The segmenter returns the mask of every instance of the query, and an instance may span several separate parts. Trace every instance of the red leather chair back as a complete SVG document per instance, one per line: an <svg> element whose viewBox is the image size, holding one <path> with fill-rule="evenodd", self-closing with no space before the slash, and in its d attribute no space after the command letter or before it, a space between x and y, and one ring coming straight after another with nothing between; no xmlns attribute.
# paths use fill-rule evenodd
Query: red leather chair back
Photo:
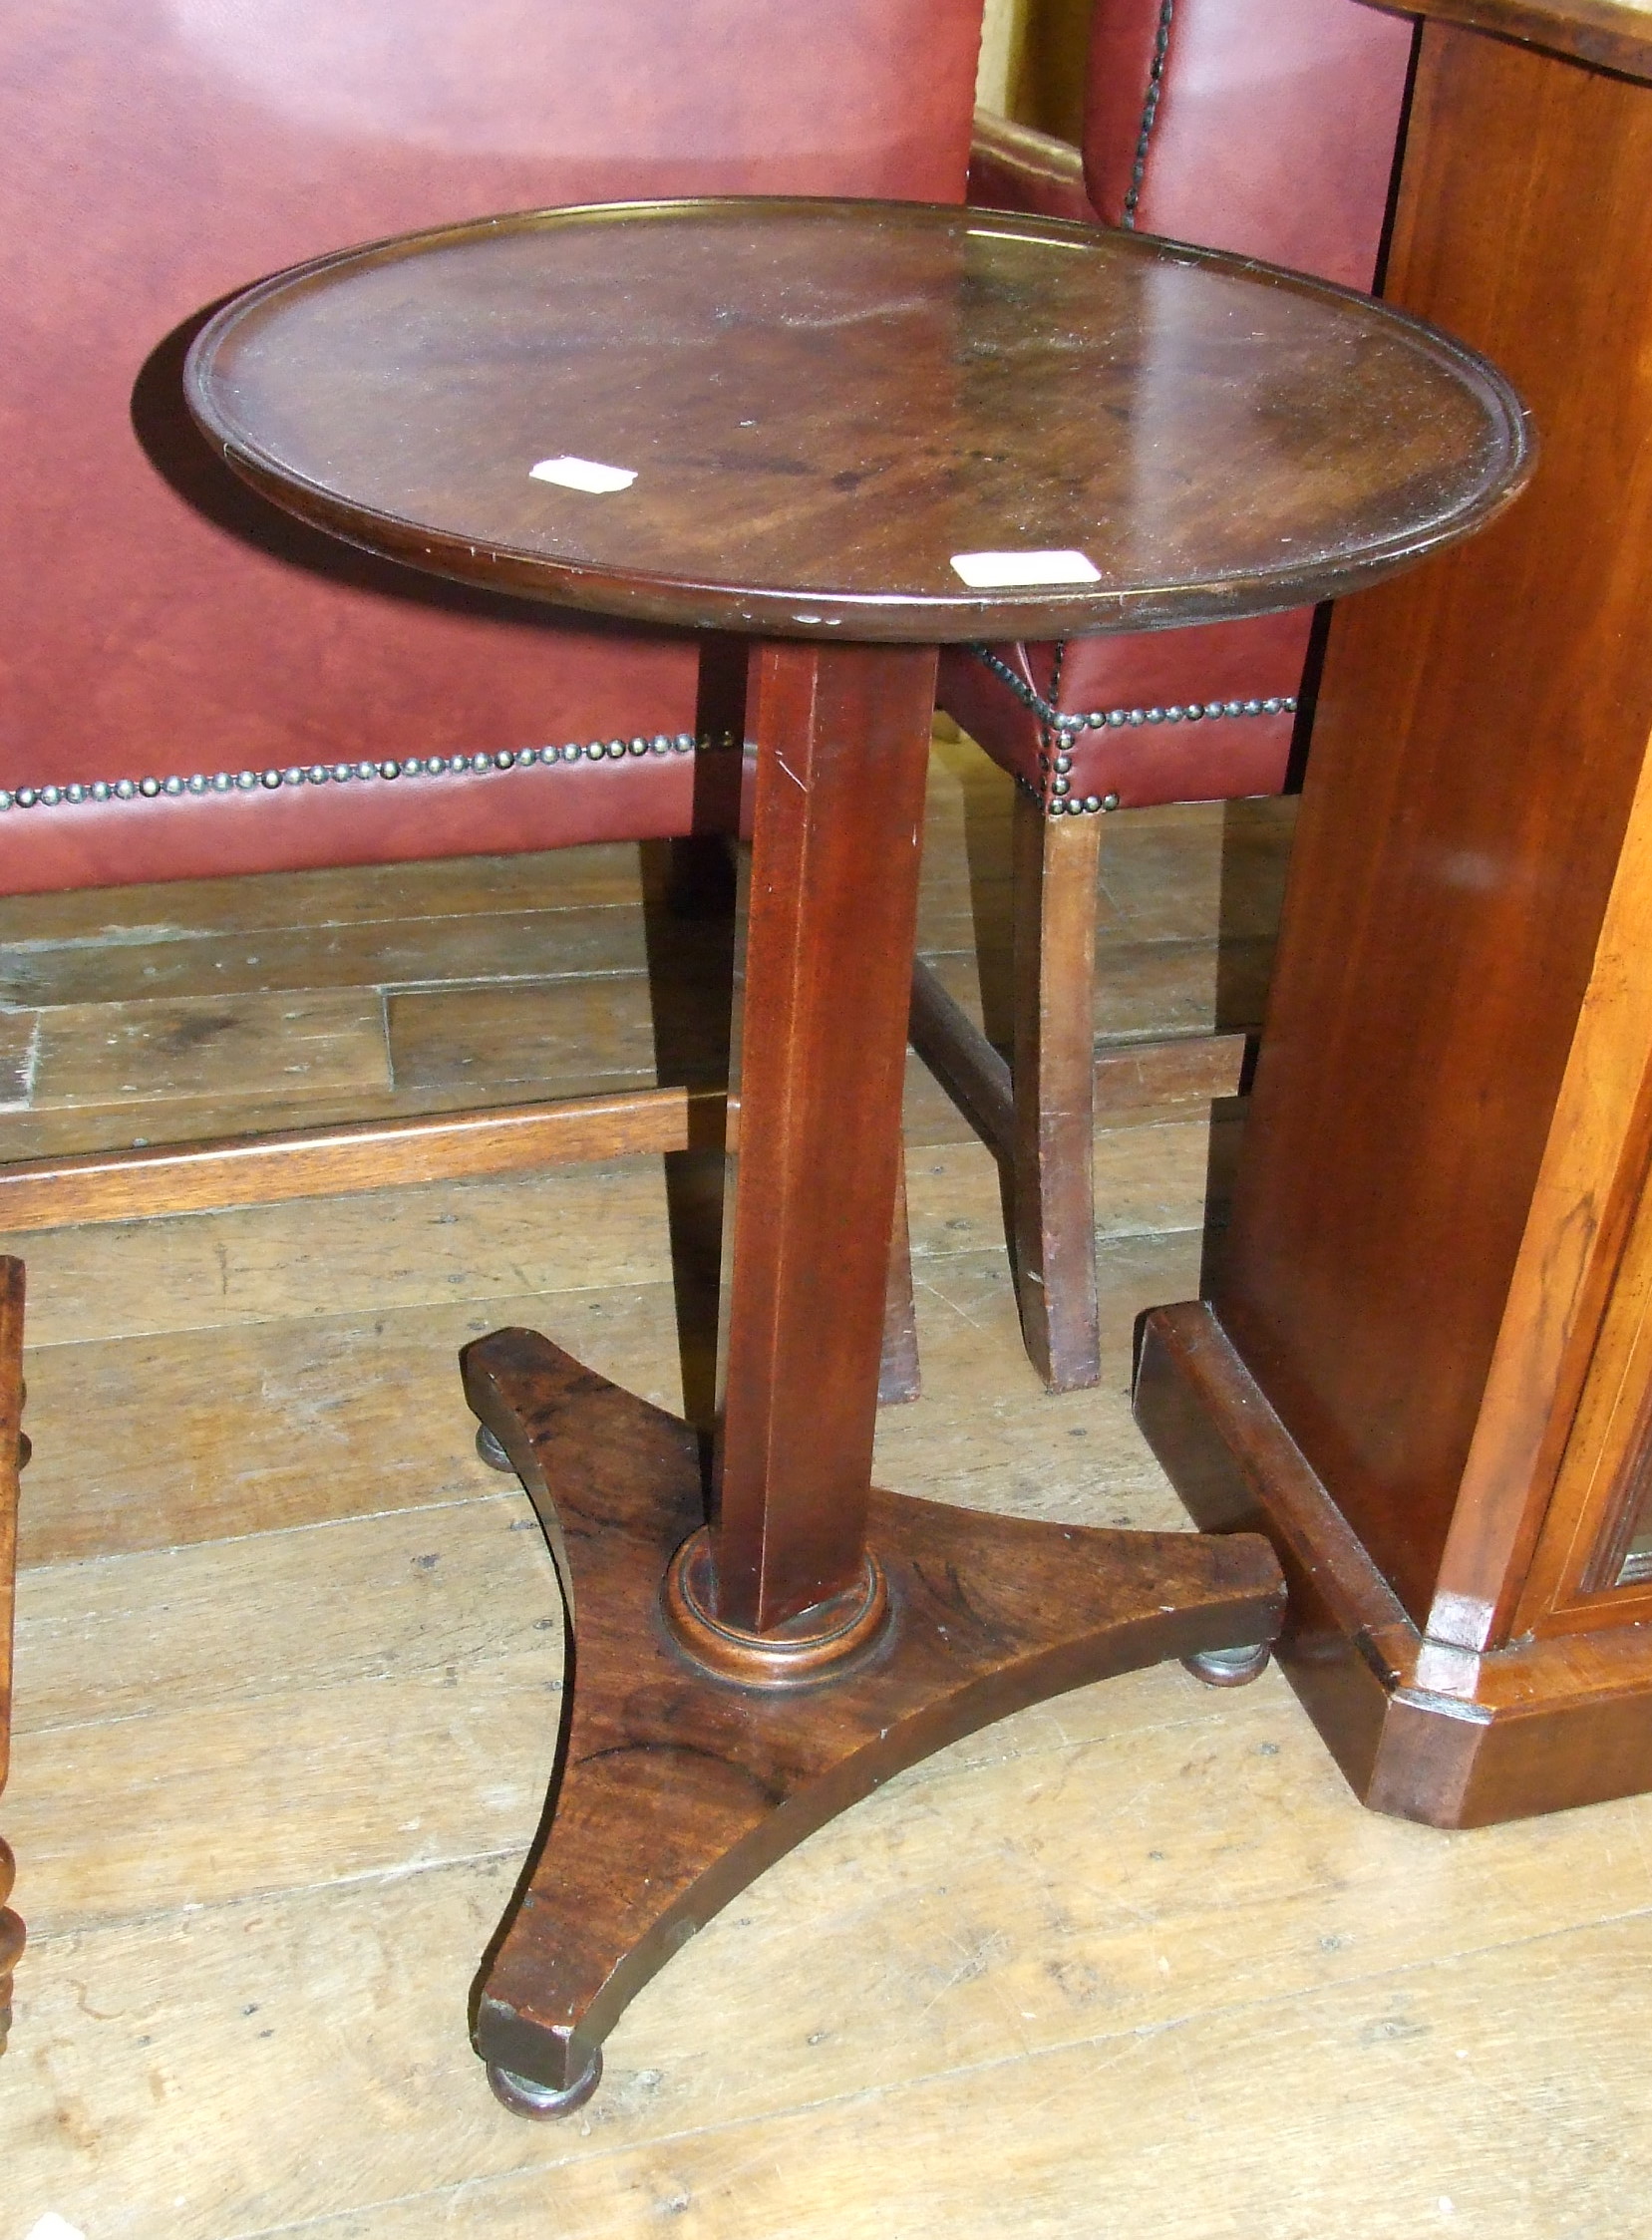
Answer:
<svg viewBox="0 0 1652 2240"><path fill-rule="evenodd" d="M1374 285L1410 73L1413 23L1350 0L1097 0L1092 21L1084 155L1087 194L1103 219L1311 271L1361 290ZM1051 725L965 656L942 657L942 705L1054 809L1214 799L1279 792L1288 779L1312 610L1150 636L1094 637L1055 646L1000 647L997 654L1039 705L1096 726L1067 737L1057 757ZM1014 164L1012 147L996 158L1000 171Z"/></svg>
<svg viewBox="0 0 1652 2240"><path fill-rule="evenodd" d="M1097 210L1106 220L1280 262L1366 291L1373 285L1415 30L1410 20L1345 0L1102 0L1093 20L1084 155L1087 187Z"/></svg>
<svg viewBox="0 0 1652 2240"><path fill-rule="evenodd" d="M684 825L685 769L639 816L636 788L587 771L428 782L266 788L262 775L297 766L450 757L693 727L694 662L684 641L583 625L412 576L288 524L217 466L186 422L177 383L183 353L205 307L268 271L339 245L493 209L635 196L751 190L960 199L964 187L981 0L10 0L0 30L0 280L10 309L0 384L9 519L0 547L0 892L536 843ZM242 772L259 782L232 791L93 799L93 785Z"/></svg>

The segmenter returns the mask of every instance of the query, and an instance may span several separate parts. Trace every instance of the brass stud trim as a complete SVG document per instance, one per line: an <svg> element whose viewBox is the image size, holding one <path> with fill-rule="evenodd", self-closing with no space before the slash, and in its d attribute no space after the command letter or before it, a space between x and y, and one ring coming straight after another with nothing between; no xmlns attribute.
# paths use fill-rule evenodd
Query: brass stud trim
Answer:
<svg viewBox="0 0 1652 2240"><path fill-rule="evenodd" d="M0 789L0 812L37 806L75 806L166 797L244 794L295 787L395 781L407 777L439 778L488 775L519 769L648 756L681 755L733 746L730 737L698 737L686 732L533 748L491 754L311 765L253 771L205 773Z"/></svg>

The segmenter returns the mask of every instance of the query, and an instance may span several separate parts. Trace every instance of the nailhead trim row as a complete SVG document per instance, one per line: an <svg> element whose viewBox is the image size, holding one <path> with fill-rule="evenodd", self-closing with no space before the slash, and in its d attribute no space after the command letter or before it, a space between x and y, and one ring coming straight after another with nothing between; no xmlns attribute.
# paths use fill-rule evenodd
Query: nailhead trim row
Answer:
<svg viewBox="0 0 1652 2240"><path fill-rule="evenodd" d="M1135 229L1140 196L1145 177L1152 137L1161 96L1163 75L1167 59L1174 0L1162 0L1130 184L1122 205L1121 224L1124 229Z"/></svg>
<svg viewBox="0 0 1652 2240"><path fill-rule="evenodd" d="M1038 802L1048 815L1071 814L1088 814L1113 811L1120 807L1120 796L1115 792L1104 797L1090 796L1082 799L1060 798L1045 800L1027 780L1017 774L1015 783L1032 800Z"/></svg>
<svg viewBox="0 0 1652 2240"><path fill-rule="evenodd" d="M146 778L0 791L0 811L43 805L98 803L142 798L243 794L296 786L395 780L404 776L479 775L530 767L694 752L698 748L729 747L729 737L697 739L693 733L680 733L519 750L495 754L289 767L285 769Z"/></svg>
<svg viewBox="0 0 1652 2240"><path fill-rule="evenodd" d="M968 649L991 670L1013 695L1051 731L1068 737L1086 730L1293 713L1298 705L1294 696L1283 695L1257 699L1206 702L1160 708L1121 707L1084 713L1061 713L984 645L973 645Z"/></svg>

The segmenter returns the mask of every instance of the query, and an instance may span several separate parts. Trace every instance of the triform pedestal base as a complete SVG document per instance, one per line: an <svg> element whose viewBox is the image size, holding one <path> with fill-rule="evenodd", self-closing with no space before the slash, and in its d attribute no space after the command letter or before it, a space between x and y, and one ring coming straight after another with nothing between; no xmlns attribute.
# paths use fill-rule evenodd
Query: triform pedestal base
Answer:
<svg viewBox="0 0 1652 2240"><path fill-rule="evenodd" d="M541 1518L561 1579L571 1629L564 1725L544 1834L480 1979L473 2036L505 2101L527 2113L561 2113L587 2096L602 2040L635 1993L726 1902L814 1829L925 1755L1017 1709L1118 1672L1271 1640L1282 1616L1282 1584L1271 1552L1261 1539L1095 1530L1002 1518L874 1491L868 1531L887 1603L883 1620L812 1685L741 1680L702 1664L668 1622L661 1594L673 1556L704 1520L700 1447L691 1427L606 1382L535 1333L508 1329L471 1345L462 1357L468 1400L507 1451Z"/></svg>

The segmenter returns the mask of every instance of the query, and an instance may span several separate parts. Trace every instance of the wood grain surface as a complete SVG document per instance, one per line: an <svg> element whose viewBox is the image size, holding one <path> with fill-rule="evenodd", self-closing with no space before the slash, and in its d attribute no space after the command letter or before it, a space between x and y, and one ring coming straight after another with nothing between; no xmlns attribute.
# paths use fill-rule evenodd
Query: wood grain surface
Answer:
<svg viewBox="0 0 1652 2240"><path fill-rule="evenodd" d="M779 1863L656 1978L609 2039L605 2092L567 2126L525 2126L495 2105L466 2037L466 1992L539 1816L562 1671L556 1584L527 1500L476 1460L452 1376L458 1346L504 1321L531 1322L664 1408L682 1405L665 1201L657 1164L631 1162L30 1237L30 1412L14 1760L4 1803L30 1933L0 2096L9 2240L51 2208L94 2240L244 2240L295 2229L321 2240L423 2240L476 2229L640 2240L665 2228L727 2240L885 2240L890 2231L989 2240L1319 2240L1353 2226L1379 2240L1547 2240L1579 2223L1597 2240L1640 2240L1652 2173L1642 2122L1652 1828L1644 1799L1456 1836L1364 1812L1279 1677L1217 1696L1172 1667L1119 1679L1010 1719L903 1775ZM1181 1513L1128 1415L1132 1322L1145 1306L1196 1290L1209 1127L1185 1107L1176 1117L1097 1133L1103 1384L1047 1397L1021 1354L992 1161L977 1143L913 1134L909 1167L926 1397L879 1422L877 1481L996 1513L1173 1530ZM1189 1020L1222 914L1248 939L1277 887L1271 848L1223 844L1220 813L1181 809L1117 819L1104 852L1098 926L1134 1003L1149 949L1178 948L1190 975L1150 981ZM263 922L430 915L463 956L466 910L590 889L594 864L573 850L554 857L238 886ZM938 752L926 844L926 897L968 925L967 806L984 874L1006 829L993 772L965 785L956 747ZM108 895L3 903L8 940L85 939L126 970ZM131 929L223 925L223 889L137 894Z"/></svg>
<svg viewBox="0 0 1652 2240"><path fill-rule="evenodd" d="M1099 1341L1091 1243L1095 1069L1090 1023L1096 928L1089 900L1095 884L1103 831L1100 817L1048 819L1031 797L1018 794L1014 841L1017 869L1013 962L1015 999L1012 1080L1014 1146L1012 1196L1013 1253L1023 1332L1033 1363L1052 1390L1068 1390L1095 1381Z"/></svg>
<svg viewBox="0 0 1652 2240"><path fill-rule="evenodd" d="M13 1697L13 1644L19 1474L28 1451L21 1429L23 1398L22 1369L25 1266L19 1259L0 1255L0 1794L4 1791L9 1770ZM13 1972L24 1948L25 1934L21 1918L4 1904L13 1887L14 1861L10 1845L0 1836L0 2053L5 2052L11 2017Z"/></svg>
<svg viewBox="0 0 1652 2240"><path fill-rule="evenodd" d="M1036 217L893 203L730 200L529 213L422 234L296 268L222 310L191 348L185 390L202 431L231 466L277 503L361 546L439 573L633 619L805 637L907 640L1044 637L1278 610L1377 578L1469 533L1507 502L1529 468L1523 415L1500 376L1446 337L1330 286L1215 252ZM952 557L1008 550L1084 552L1095 578L1042 589L968 588ZM534 469L568 456L633 478L598 494L535 479Z"/></svg>
<svg viewBox="0 0 1652 2240"><path fill-rule="evenodd" d="M1393 0L1373 1L1413 16L1431 18L1508 39L1638 80L1652 82L1652 7L1647 0L1406 0L1403 9Z"/></svg>
<svg viewBox="0 0 1652 2240"><path fill-rule="evenodd" d="M1646 2075L1633 2018L1651 1892L1641 1802L1459 1838L1362 1814L1278 1679L1217 1699L1172 1669L1108 1683L962 1744L820 1834L708 1927L648 1990L609 2040L609 2083L589 2122L539 2132L496 2111L464 2037L465 1989L536 1814L560 1663L554 1582L525 1501L474 1464L474 1502L27 1573L17 1775L8 1796L34 1927L0 2122L22 2228L49 2204L78 2224L205 2240L296 2223L413 2239L486 2214L511 2228L643 2235L659 2223L851 2239L940 2213L962 2233L1165 2229L1181 2240L1232 2240L1238 2229L1315 2240L1351 2198L1382 2240L1437 2219L1480 2240L1549 2240L1564 2201L1610 2240L1634 2240L1644 2162L1632 2117ZM1133 1306L1184 1273L1152 1239L1133 1294L1104 1291L1111 1371L1105 1392L1047 1400L1021 1361L1007 1281L997 1319L920 1296L930 1360L947 1326L971 1342L934 1410L983 1433L1017 1394L1075 1455L1119 1427ZM1273 2157L1256 2147L1285 2098L1311 2161L1281 2212ZM1024 1499L999 1454L959 1448L978 1502ZM1073 1514L1105 1519L1093 1466L1072 1479ZM1161 1478L1135 1513L1172 1523ZM169 1777L197 1808L165 1802Z"/></svg>
<svg viewBox="0 0 1652 2240"><path fill-rule="evenodd" d="M1487 1381L1486 1406L1465 1467L1457 1517L1443 1557L1437 1599L1447 1617L1440 1634L1472 1650L1511 1633L1564 1633L1578 1623L1635 1624L1652 1611L1652 1601L1616 1591L1622 1552L1636 1526L1625 1482L1645 1415L1647 1386L1642 1326L1652 1214L1645 1201L1652 1141L1652 1012L1644 963L1652 944L1652 767L1641 770Z"/></svg>
<svg viewBox="0 0 1652 2240"><path fill-rule="evenodd" d="M1652 195L1652 94L1646 87L1442 22L1426 25L1387 284L1398 300L1448 322L1507 363L1541 426L1543 453L1528 493L1473 547L1341 607L1331 629L1284 936L1226 1266L1213 1292L1220 1316L1309 1459L1418 1623L1469 1646L1506 1639L1512 1581L1472 1557L1470 1537L1512 1550L1521 1532L1488 1515L1524 1486L1492 1465L1477 1479L1478 1524L1458 1510L1473 1445L1513 1453L1530 1394L1518 1374L1498 1379L1492 1400L1504 1423L1483 1422L1483 1403L1652 726L1652 670L1640 621L1652 592L1652 487L1647 463L1645 212ZM1535 1329L1532 1282L1561 1319L1571 1310L1564 1248L1550 1286L1531 1261L1508 1333ZM1609 1175L1587 1192L1610 1227ZM1450 1583L1441 1574L1449 1536L1464 1559ZM1435 1588L1464 1597L1454 1617Z"/></svg>
<svg viewBox="0 0 1652 2240"><path fill-rule="evenodd" d="M1142 1328L1135 1393L1136 1414L1190 1511L1206 1531L1266 1529L1291 1586L1289 1621L1279 1640L1278 1658L1359 1797L1373 1808L1456 1829L1598 1802L1652 1786L1652 1743L1644 1706L1652 1681L1652 1641L1633 1611L1620 1626L1529 1636L1484 1654L1427 1635L1418 1628L1307 1461L1205 1303L1154 1309Z"/></svg>
<svg viewBox="0 0 1652 2240"><path fill-rule="evenodd" d="M506 1448L535 1506L557 1565L571 1629L571 1698L543 1835L480 1977L474 2037L484 2060L558 2090L576 2085L629 2001L700 1928L777 1858L905 1767L994 1719L1097 1679L1174 1657L1272 1639L1283 1611L1283 1589L1270 1549L1256 1536L1126 1533L990 1517L872 1489L864 1532L886 1580L887 1620L863 1653L822 1688L734 1686L694 1665L659 1624L660 1577L704 1513L700 1447L691 1427L612 1385L533 1332L504 1328L465 1349L464 1380L469 1403Z"/></svg>

